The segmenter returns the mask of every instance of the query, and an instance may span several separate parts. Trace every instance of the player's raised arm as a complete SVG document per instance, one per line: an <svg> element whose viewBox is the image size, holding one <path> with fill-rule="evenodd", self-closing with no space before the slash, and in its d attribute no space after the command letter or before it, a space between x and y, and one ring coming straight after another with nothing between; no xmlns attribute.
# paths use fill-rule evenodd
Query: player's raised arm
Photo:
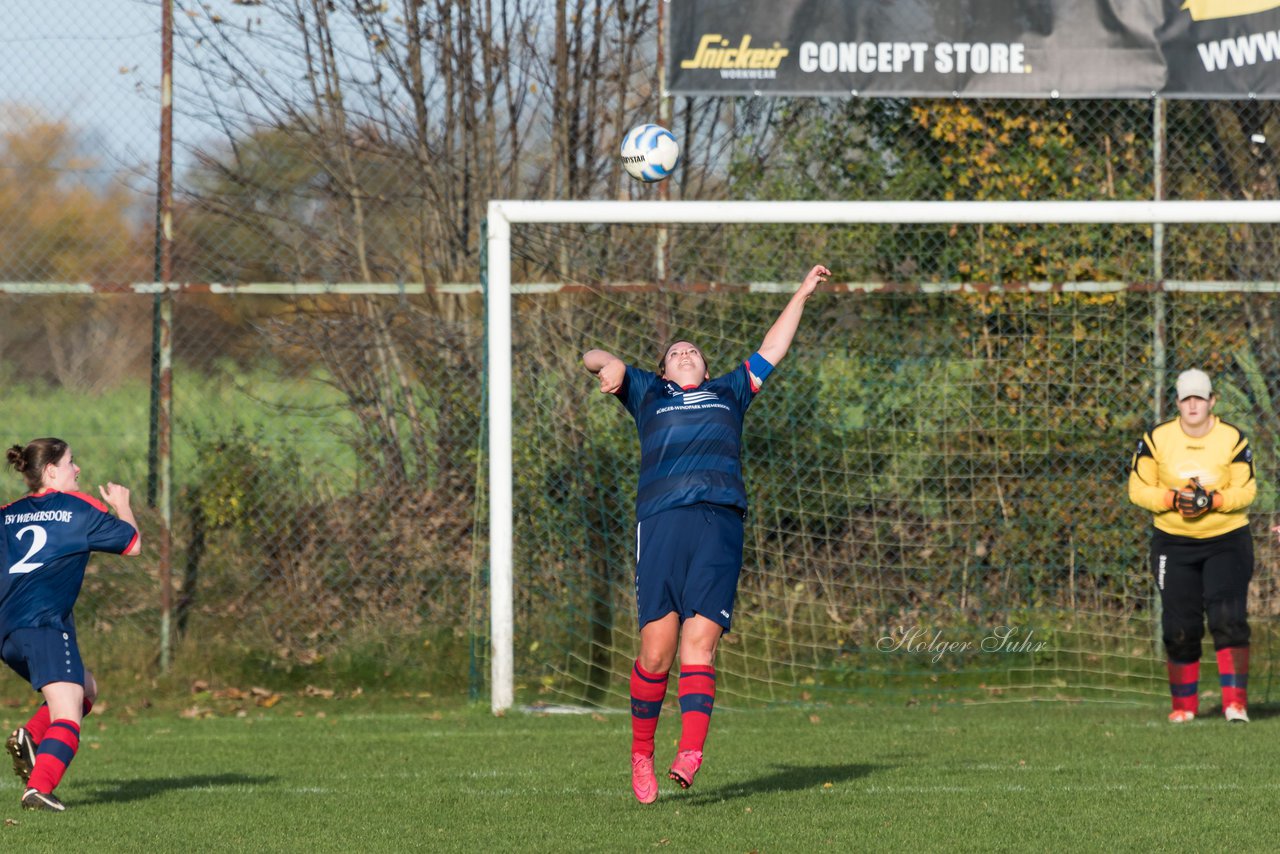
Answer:
<svg viewBox="0 0 1280 854"><path fill-rule="evenodd" d="M622 360L607 351L599 349L592 349L585 352L582 357L583 363L587 370L598 377L600 384L600 392L607 394L616 394L621 387L625 378L626 366Z"/></svg>
<svg viewBox="0 0 1280 854"><path fill-rule="evenodd" d="M127 488L109 481L106 486L98 486L103 499L115 512L118 518L132 526L138 533L131 546L124 554L128 556L135 556L141 553L141 533L130 504L130 492Z"/></svg>
<svg viewBox="0 0 1280 854"><path fill-rule="evenodd" d="M831 275L830 270L822 265L814 265L768 332L758 350L759 354L772 366L776 366L788 351L803 313L805 303L820 283L825 282L827 277Z"/></svg>

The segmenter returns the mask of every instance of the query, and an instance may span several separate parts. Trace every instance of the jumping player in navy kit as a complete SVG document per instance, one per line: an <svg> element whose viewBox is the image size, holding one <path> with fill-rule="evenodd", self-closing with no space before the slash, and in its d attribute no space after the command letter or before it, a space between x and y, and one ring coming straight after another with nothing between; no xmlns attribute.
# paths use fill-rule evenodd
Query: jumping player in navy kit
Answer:
<svg viewBox="0 0 1280 854"><path fill-rule="evenodd" d="M758 350L729 373L712 380L702 353L690 341L677 341L664 351L655 374L627 364L606 351L594 349L583 354L584 366L599 378L601 392L615 395L636 421L642 451L636 506L637 523L635 580L641 649L631 675L633 793L641 803L653 803L658 794L654 765L654 735L677 648L681 659L678 690L683 734L668 777L688 789L700 767L715 694L714 654L721 635L729 629L741 564L747 499L741 471L741 436L745 412L762 385L789 349L808 299L831 272L821 265L813 267L768 332Z"/></svg>
<svg viewBox="0 0 1280 854"><path fill-rule="evenodd" d="M78 749L80 724L97 695L96 682L81 660L72 613L92 550L136 556L142 547L131 505L129 489L113 483L98 487L102 500L78 491L79 469L66 442L47 437L11 447L6 454L10 466L23 475L31 494L0 508L3 537L0 568L0 658L42 694L46 702L27 723L10 734L6 744L16 774L24 780L23 808L61 812L66 808L53 792Z"/></svg>

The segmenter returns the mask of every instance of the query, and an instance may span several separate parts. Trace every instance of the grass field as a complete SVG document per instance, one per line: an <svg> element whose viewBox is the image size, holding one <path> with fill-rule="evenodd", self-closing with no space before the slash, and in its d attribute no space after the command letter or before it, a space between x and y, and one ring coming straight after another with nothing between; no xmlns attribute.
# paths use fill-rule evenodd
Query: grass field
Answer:
<svg viewBox="0 0 1280 854"><path fill-rule="evenodd" d="M247 437L269 436L275 444L286 443L298 453L301 464L299 475L310 479L298 486L312 486L324 473L347 473L340 483L348 483L357 464L350 448L335 436L350 421L339 405L341 399L321 381L285 380L268 369L247 375L226 364L225 371L211 375L179 367L174 378L173 474L177 488L188 484L203 471L198 442L219 439L237 441L237 428ZM150 391L146 382L128 381L88 396L82 389L58 387L27 388L16 381L6 388L6 434L10 443L51 435L67 440L84 470L84 487L115 479L140 493L146 484ZM21 493L22 482L13 472L6 470L0 500L10 500ZM253 388L254 397L243 392ZM6 374L0 364L0 379Z"/></svg>
<svg viewBox="0 0 1280 854"><path fill-rule="evenodd" d="M18 809L19 781L9 775L0 786L0 851L646 851L658 849L712 851L955 851L1194 850L1275 851L1280 825L1275 806L1280 795L1280 713L1257 708L1254 724L1229 726L1217 716L1176 728L1164 722L1162 705L1031 703L897 707L824 707L716 714L706 764L694 788L685 793L665 784L658 804L644 808L630 796L627 760L629 724L625 715L512 715L496 719L480 708L381 707L290 698L267 710L250 706L244 717L183 718L175 711L96 715L87 720L82 750L59 791L70 809L60 816ZM679 721L665 714L659 730L660 760L669 760ZM20 717L8 708L6 730Z"/></svg>

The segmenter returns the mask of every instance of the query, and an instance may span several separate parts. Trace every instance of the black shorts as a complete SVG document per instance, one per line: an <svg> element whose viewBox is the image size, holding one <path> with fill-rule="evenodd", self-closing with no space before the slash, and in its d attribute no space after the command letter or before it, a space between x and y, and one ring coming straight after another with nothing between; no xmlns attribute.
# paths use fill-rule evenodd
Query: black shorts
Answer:
<svg viewBox="0 0 1280 854"><path fill-rule="evenodd" d="M1211 590L1218 595L1245 596L1254 571L1254 558L1251 532L1247 525L1225 534L1203 539L1174 535L1155 529L1151 539L1151 569L1161 592L1166 592L1172 575L1193 574L1197 583L1205 586L1204 595L1208 595Z"/></svg>
<svg viewBox="0 0 1280 854"><path fill-rule="evenodd" d="M1206 617L1216 649L1248 646L1250 639L1247 610L1249 585L1254 569L1252 537L1248 525L1216 537L1201 539L1171 535L1156 529L1151 540L1151 570L1159 590L1163 607L1161 620L1165 648L1171 660L1183 662L1199 661Z"/></svg>

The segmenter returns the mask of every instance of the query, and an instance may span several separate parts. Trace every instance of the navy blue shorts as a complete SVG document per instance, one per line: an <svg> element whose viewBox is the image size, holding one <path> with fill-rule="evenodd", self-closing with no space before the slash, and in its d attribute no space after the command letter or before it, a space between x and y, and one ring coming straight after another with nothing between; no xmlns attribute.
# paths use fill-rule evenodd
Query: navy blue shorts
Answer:
<svg viewBox="0 0 1280 854"><path fill-rule="evenodd" d="M729 630L743 554L744 522L742 513L735 508L703 503L675 508L655 514L637 525L636 565L635 580L639 624L640 628L675 611L682 622L697 613Z"/></svg>
<svg viewBox="0 0 1280 854"><path fill-rule="evenodd" d="M85 670L74 632L53 628L22 628L12 631L0 646L0 656L6 664L31 684L34 690L38 691L48 684L56 682L66 682L85 685Z"/></svg>

